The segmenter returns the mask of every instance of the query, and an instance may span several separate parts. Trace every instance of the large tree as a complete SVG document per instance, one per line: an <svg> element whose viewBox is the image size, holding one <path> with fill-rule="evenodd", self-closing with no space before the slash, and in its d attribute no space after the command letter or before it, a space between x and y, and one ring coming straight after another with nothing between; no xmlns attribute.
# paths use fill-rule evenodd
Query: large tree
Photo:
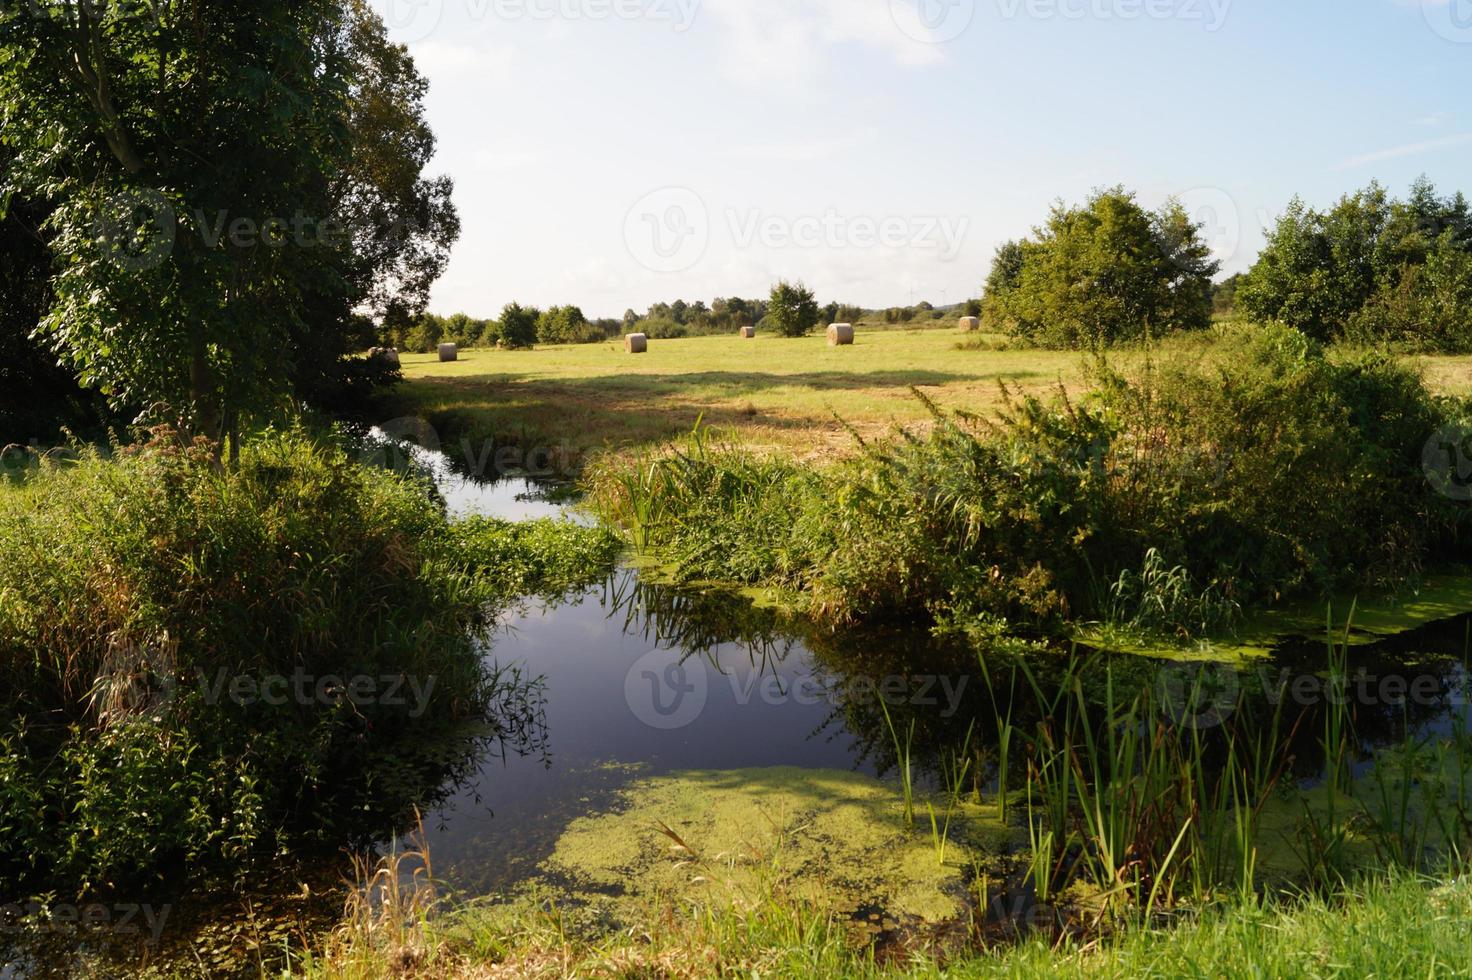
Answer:
<svg viewBox="0 0 1472 980"><path fill-rule="evenodd" d="M1406 200L1393 200L1377 182L1342 198L1329 210L1320 212L1295 199L1269 235L1265 250L1237 288L1237 305L1254 318L1281 321L1318 339L1395 340L1439 350L1472 351L1472 209L1461 194L1443 199L1425 178L1416 182Z"/></svg>
<svg viewBox="0 0 1472 980"><path fill-rule="evenodd" d="M1082 207L1055 206L1047 223L1026 240L1006 243L998 251L982 304L990 324L1047 347L1081 348L1209 326L1211 281L1219 268L1200 236L1200 228L1176 200L1153 212L1142 208L1132 194L1118 187L1094 193Z"/></svg>
<svg viewBox="0 0 1472 980"><path fill-rule="evenodd" d="M84 384L101 389L114 403L143 406L148 417L217 439L244 420L276 409L293 381L310 387L347 347L367 339L361 312L406 319L417 312L456 232L448 185L420 179L434 143L422 121L423 82L404 51L385 42L382 25L360 0L167 0L127 3L62 2L8 7L0 15L0 123L16 158L4 177L4 196L20 195L50 208L43 230L56 261L52 300L39 329Z"/></svg>

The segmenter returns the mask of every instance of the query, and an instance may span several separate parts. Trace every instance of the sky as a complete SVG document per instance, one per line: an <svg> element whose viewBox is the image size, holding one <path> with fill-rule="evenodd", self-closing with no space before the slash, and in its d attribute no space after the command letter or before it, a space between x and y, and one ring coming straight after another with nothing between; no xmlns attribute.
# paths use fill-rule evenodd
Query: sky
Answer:
<svg viewBox="0 0 1472 980"><path fill-rule="evenodd" d="M802 280L828 300L870 307L957 302L979 294L997 244L1029 234L1055 201L1080 202L1095 188L1123 184L1151 208L1176 195L1197 218L1227 274L1249 268L1269 228L1295 195L1319 207L1376 179L1401 194L1423 173L1445 191L1472 189L1472 0L369 0L430 81L426 112L440 143L430 171L451 175L464 230L430 304L433 312L492 317L507 303L579 305L592 318L665 301L765 295L777 279Z"/></svg>

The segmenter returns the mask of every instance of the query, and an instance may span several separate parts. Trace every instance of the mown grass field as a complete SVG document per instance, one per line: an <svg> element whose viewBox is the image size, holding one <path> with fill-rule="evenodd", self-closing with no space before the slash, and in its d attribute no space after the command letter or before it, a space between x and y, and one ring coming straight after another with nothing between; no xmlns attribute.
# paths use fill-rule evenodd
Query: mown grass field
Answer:
<svg viewBox="0 0 1472 980"><path fill-rule="evenodd" d="M550 346L521 351L478 349L462 351L458 362L440 363L435 355L404 355L405 384L393 396L393 411L437 420L454 417L452 428L478 436L515 437L524 443L565 445L580 451L626 451L656 445L689 431L699 418L746 443L816 460L851 451L855 443L845 424L867 437L929 422L929 412L911 390L917 388L942 407L984 412L1001 403L1001 382L1017 391L1040 392L1062 385L1075 394L1085 386L1089 355L1071 351L984 349L1002 346L999 338L964 334L949 327L918 330L860 330L855 346L831 349L821 335L793 340L767 335L748 341L729 335L651 341L648 353L629 356L620 343ZM1458 395L1472 391L1472 358L1418 358L1433 389ZM1159 346L1155 357L1199 357L1211 340L1185 337ZM1139 349L1111 353L1111 361L1127 370L1140 367L1146 357ZM984 347L960 347L965 342L979 340Z"/></svg>
<svg viewBox="0 0 1472 980"><path fill-rule="evenodd" d="M822 336L795 339L761 336L754 340L717 336L651 341L648 353L629 356L618 343L540 347L524 351L480 349L463 351L459 361L441 364L435 355L404 355L404 373L408 383L396 393L397 408L405 414L459 416L476 435L525 435L535 440L570 442L580 449L620 451L660 443L690 430L702 415L707 424L732 431L744 442L816 457L845 452L854 442L839 418L867 436L883 434L896 424L923 422L929 414L910 389L915 386L942 406L980 409L998 403L1001 381L1024 390L1039 390L1064 382L1076 386L1082 378L1083 357L1072 352L957 350L965 336L952 329L861 333L853 347L830 348Z"/></svg>

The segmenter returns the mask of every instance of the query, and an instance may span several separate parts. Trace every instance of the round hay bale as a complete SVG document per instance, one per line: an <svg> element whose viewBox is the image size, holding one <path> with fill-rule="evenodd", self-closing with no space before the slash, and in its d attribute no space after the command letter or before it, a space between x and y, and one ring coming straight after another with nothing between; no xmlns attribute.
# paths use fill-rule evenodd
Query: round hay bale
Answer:
<svg viewBox="0 0 1472 980"><path fill-rule="evenodd" d="M387 348L375 347L369 351L368 356L369 360L380 360L393 367L401 367L401 362L399 352L394 348Z"/></svg>
<svg viewBox="0 0 1472 980"><path fill-rule="evenodd" d="M754 339L756 335L755 327L751 326L744 326L740 328L740 337L744 339Z"/></svg>
<svg viewBox="0 0 1472 980"><path fill-rule="evenodd" d="M845 323L834 323L827 329L828 342L829 346L845 346L854 344L855 333L852 325Z"/></svg>
<svg viewBox="0 0 1472 980"><path fill-rule="evenodd" d="M625 341L626 351L631 354L639 354L647 352L648 346L648 339L646 334L640 333L626 335Z"/></svg>
<svg viewBox="0 0 1472 980"><path fill-rule="evenodd" d="M962 317L959 322L960 331L967 333L974 332L980 328L980 320L976 317L971 317Z"/></svg>
<svg viewBox="0 0 1472 980"><path fill-rule="evenodd" d="M458 360L458 348L456 344L452 343L443 343L438 346L439 362L453 362Z"/></svg>

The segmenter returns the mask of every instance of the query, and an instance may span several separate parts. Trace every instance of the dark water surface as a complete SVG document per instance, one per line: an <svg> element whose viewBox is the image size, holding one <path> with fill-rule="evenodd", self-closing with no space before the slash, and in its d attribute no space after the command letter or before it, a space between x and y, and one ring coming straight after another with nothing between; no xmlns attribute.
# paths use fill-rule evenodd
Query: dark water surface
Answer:
<svg viewBox="0 0 1472 980"><path fill-rule="evenodd" d="M525 715L517 743L486 754L470 776L444 788L423 821L437 876L462 898L503 892L533 873L572 819L609 806L619 788L638 778L677 771L792 766L893 775L896 757L885 706L899 731L914 730L914 751L922 783L929 764L973 734L983 750L993 740L994 704L975 649L914 630L833 635L757 607L737 594L686 591L648 583L626 567L605 582L555 606L532 605L504 615L485 657L538 682L524 693ZM1349 652L1349 668L1370 678L1371 699L1357 707L1356 730L1366 753L1411 731L1441 731L1466 714L1468 621L1464 616ZM1324 641L1308 638L1286 643L1276 658L1238 667L1180 664L1120 655L1105 658L1118 690L1128 693L1148 684L1170 691L1190 689L1203 670L1230 694L1264 702L1285 679L1321 676L1327 666ZM563 488L510 479L487 484L460 477L433 458L427 460L452 511L515 519L576 516ZM67 960L86 944L52 936L44 954L0 954L0 980L38 975L127 975L123 962L100 972L95 960L45 963L53 955ZM1317 713L1323 710L1309 683L1288 711L1305 716L1295 747L1294 775L1308 780L1322 766ZM283 872L283 879L339 879L350 870L341 857L314 872ZM1028 656L1039 676L1060 673L1065 653L1040 651ZM188 931L218 912L176 918L176 944L196 942ZM325 926L341 903L340 892L323 905ZM1013 722L1024 731L1035 721L1022 706ZM235 966L253 975L255 958L242 954ZM410 828L384 826L384 843ZM996 677L1007 657L987 655ZM1208 712L1196 714L1203 726L1215 724ZM1425 696L1395 699L1397 690Z"/></svg>

